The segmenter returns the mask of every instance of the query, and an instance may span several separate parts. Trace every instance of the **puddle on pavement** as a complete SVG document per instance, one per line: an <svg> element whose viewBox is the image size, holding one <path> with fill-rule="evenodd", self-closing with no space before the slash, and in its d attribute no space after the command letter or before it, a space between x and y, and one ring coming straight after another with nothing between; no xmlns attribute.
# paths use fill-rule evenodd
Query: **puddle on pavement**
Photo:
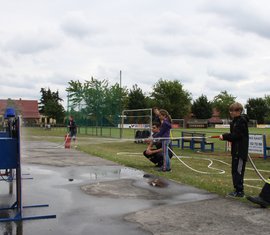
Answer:
<svg viewBox="0 0 270 235"><path fill-rule="evenodd" d="M113 166L93 167L87 167L69 167L65 177L68 183L79 183L82 185L80 187L83 192L89 195L101 197L120 198L133 198L150 200L163 199L165 195L160 195L157 190L153 189L156 185L148 183L154 179L144 178L144 172L142 171L126 167Z"/></svg>
<svg viewBox="0 0 270 235"><path fill-rule="evenodd" d="M163 188L154 186L148 183L157 177L144 177L144 172L132 168L115 165L111 165L107 162L86 161L85 159L92 159L72 156L70 160L63 150L64 157L59 157L54 153L53 157L48 153L45 158L37 157L33 159L38 161L31 163L26 163L22 165L22 172L27 175L23 177L33 177L33 180L23 180L23 204L26 205L45 203L51 206L47 208L37 209L28 209L24 211L25 215L31 215L57 214L57 220L41 220L24 222L23 232L28 235L37 234L41 235L52 234L51 231L58 235L85 234L89 234L85 231L95 231L95 234L128 234L132 235L145 234L150 234L146 231L142 230L137 224L132 223L128 223L123 219L125 215L156 206L176 204L183 202L201 200L214 197L208 193L198 189L168 181L168 186ZM18 223L11 222L0 224L0 234L10 234L22 235L22 226L17 226ZM10 205L14 200L15 191L12 195L8 194L10 185L6 184L3 188L4 182L0 182L0 204L4 205L3 203ZM60 162L59 167L53 164ZM3 218L10 215L2 214ZM64 163L70 164L68 167Z"/></svg>
<svg viewBox="0 0 270 235"><path fill-rule="evenodd" d="M133 198L153 200L157 199L161 199L161 197L155 192L142 188L138 187L134 185L135 180L129 179L118 179L120 180L116 180L103 182L81 186L81 189L86 193L90 195L105 197L118 198Z"/></svg>
<svg viewBox="0 0 270 235"><path fill-rule="evenodd" d="M100 181L114 180L118 179L131 178L143 178L144 173L142 171L136 170L131 168L114 166L96 167L86 166L88 167L69 167L69 168L66 173L65 176L68 180L68 181L76 183L85 181L86 180L91 182Z"/></svg>

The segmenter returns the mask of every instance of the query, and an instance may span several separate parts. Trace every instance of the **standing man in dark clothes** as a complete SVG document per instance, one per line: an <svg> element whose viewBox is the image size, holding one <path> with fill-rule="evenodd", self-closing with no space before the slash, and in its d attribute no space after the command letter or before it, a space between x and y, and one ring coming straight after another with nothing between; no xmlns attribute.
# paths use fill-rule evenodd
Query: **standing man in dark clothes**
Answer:
<svg viewBox="0 0 270 235"><path fill-rule="evenodd" d="M244 197L244 176L246 163L248 155L249 137L248 122L248 118L246 115L242 114L243 108L241 104L236 102L229 106L229 110L232 121L230 124L230 133L227 133L220 135L220 140L225 140L231 142L231 148L232 162L231 169L233 185L235 190L227 195L233 197Z"/></svg>
<svg viewBox="0 0 270 235"><path fill-rule="evenodd" d="M71 117L70 115L69 120L69 126L68 124L69 130L69 134L70 138L74 141L74 144L76 144L76 140L77 130L77 126L72 115ZM76 145L74 147L76 148L77 147Z"/></svg>

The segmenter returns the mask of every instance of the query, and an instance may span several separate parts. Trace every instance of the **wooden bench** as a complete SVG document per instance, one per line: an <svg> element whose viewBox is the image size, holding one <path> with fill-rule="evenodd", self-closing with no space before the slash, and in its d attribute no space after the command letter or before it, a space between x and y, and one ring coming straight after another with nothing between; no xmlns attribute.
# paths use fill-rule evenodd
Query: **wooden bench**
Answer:
<svg viewBox="0 0 270 235"><path fill-rule="evenodd" d="M172 139L171 138L171 143L173 147L177 147L180 148L180 146L181 142L179 141L181 141L180 138L174 138L174 135L173 130L172 128L170 135Z"/></svg>
<svg viewBox="0 0 270 235"><path fill-rule="evenodd" d="M191 132L182 132L181 137L182 137L181 142L181 148L184 149L186 148L193 149L193 141L192 136L193 138L193 133ZM184 145L187 143L189 145Z"/></svg>
<svg viewBox="0 0 270 235"><path fill-rule="evenodd" d="M172 139L171 142L173 147L177 147L180 148L180 139Z"/></svg>
<svg viewBox="0 0 270 235"><path fill-rule="evenodd" d="M182 132L182 138L181 142L182 146L182 149L187 148L191 149L192 150L199 149L202 151L209 151L213 152L214 150L214 144L215 143L206 141L206 138L204 133L190 132ZM209 148L206 147L210 146L209 147Z"/></svg>

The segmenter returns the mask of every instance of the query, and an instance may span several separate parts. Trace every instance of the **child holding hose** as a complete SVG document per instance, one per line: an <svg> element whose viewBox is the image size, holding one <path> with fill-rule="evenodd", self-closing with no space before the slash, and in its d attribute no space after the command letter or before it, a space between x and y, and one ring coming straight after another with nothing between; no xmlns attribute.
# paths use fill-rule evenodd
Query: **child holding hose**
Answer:
<svg viewBox="0 0 270 235"><path fill-rule="evenodd" d="M233 197L244 197L244 176L246 163L248 155L249 138L248 121L248 117L242 113L243 111L243 106L237 102L230 105L229 110L230 115L233 121L230 124L230 133L225 133L220 136L220 140L225 140L231 142L231 150L232 162L231 169L233 185L235 190L227 195Z"/></svg>
<svg viewBox="0 0 270 235"><path fill-rule="evenodd" d="M166 110L162 109L160 111L159 119L160 117L161 124L160 131L155 136L155 138L162 137L162 142L163 160L163 165L160 169L160 171L166 172L171 171L170 161L169 152L170 137L171 123L171 118L169 114Z"/></svg>

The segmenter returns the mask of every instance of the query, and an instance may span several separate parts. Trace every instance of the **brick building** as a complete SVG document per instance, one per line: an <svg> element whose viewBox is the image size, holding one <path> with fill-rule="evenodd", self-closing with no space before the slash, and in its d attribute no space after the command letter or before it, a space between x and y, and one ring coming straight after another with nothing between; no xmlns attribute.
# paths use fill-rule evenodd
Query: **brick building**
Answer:
<svg viewBox="0 0 270 235"><path fill-rule="evenodd" d="M3 121L5 112L7 107L11 107L15 109L16 115L21 115L24 125L38 125L40 121L40 115L38 107L38 101L36 100L26 100L18 99L20 100L6 99L0 99L0 122L2 123Z"/></svg>

